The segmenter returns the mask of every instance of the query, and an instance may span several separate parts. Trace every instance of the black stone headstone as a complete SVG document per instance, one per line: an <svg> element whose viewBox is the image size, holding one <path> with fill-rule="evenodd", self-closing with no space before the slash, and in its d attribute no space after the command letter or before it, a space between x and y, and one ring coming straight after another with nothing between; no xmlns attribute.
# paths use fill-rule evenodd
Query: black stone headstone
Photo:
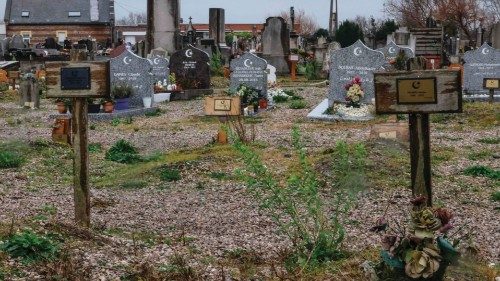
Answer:
<svg viewBox="0 0 500 281"><path fill-rule="evenodd" d="M181 85L183 89L210 89L210 76L209 55L205 52L190 45L187 47L174 53L170 59L170 71L175 74L177 83Z"/></svg>

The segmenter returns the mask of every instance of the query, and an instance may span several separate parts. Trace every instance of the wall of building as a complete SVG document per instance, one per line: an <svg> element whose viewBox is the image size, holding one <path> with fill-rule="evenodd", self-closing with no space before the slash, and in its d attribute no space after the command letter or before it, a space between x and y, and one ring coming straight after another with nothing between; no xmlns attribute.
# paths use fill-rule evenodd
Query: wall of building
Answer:
<svg viewBox="0 0 500 281"><path fill-rule="evenodd" d="M75 42L81 39L87 39L89 36L96 39L98 43L105 43L108 38L111 39L111 27L102 25L46 25L42 26L34 25L7 25L7 36L10 37L14 35L28 32L31 34L30 41L30 45L33 46L38 43L44 43L46 38L51 37L58 39L58 32L66 31L66 38L74 42Z"/></svg>

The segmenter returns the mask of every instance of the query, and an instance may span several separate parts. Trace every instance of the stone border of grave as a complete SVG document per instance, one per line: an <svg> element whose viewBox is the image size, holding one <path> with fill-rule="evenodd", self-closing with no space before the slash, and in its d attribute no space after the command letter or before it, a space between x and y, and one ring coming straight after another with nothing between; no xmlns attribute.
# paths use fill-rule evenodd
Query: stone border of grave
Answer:
<svg viewBox="0 0 500 281"><path fill-rule="evenodd" d="M88 113L88 119L92 121L110 121L116 118L123 118L140 116L144 116L145 114L157 112L158 107L152 107L150 108L136 108L120 111L115 111L112 113ZM71 113L67 114L55 114L49 115L49 120L54 120L59 117L71 117Z"/></svg>
<svg viewBox="0 0 500 281"><path fill-rule="evenodd" d="M328 99L324 99L321 103L310 112L307 116L307 118L326 121L352 121L357 122L370 121L375 119L375 115L366 116L362 117L349 116L331 115L325 114L325 112L329 107L329 101Z"/></svg>

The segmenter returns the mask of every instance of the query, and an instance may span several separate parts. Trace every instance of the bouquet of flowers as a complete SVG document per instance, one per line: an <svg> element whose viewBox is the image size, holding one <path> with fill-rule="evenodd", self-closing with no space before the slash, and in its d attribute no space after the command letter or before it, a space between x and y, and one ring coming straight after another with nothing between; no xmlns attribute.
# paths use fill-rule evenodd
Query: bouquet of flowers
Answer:
<svg viewBox="0 0 500 281"><path fill-rule="evenodd" d="M412 279L425 280L439 280L444 275L445 269L458 256L458 252L455 248L458 244L458 240L451 244L447 239L447 233L452 227L453 213L447 209L443 208L434 208L426 206L426 197L422 196L411 200L413 207L411 214L409 228L395 222L396 228L390 228L388 223L384 217L377 220L377 225L370 230L377 232L386 232L382 239L382 250L381 255L384 265L392 270L392 275L397 274L401 274ZM398 280L407 280L400 277Z"/></svg>
<svg viewBox="0 0 500 281"><path fill-rule="evenodd" d="M260 91L252 87L245 85L246 84L243 84L239 85L234 94L241 97L241 100L243 104L248 104L257 103L259 100L261 96Z"/></svg>
<svg viewBox="0 0 500 281"><path fill-rule="evenodd" d="M352 80L352 81L345 85L345 90L347 91L346 96L345 98L349 105L353 107L359 107L361 99L364 97L364 91L362 87L361 77L357 76Z"/></svg>

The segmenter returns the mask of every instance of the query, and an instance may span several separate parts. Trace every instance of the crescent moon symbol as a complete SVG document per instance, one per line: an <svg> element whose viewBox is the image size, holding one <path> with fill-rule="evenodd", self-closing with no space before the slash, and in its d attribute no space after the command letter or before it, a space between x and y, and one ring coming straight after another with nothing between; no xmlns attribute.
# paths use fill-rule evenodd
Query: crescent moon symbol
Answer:
<svg viewBox="0 0 500 281"><path fill-rule="evenodd" d="M490 50L485 48L485 49L482 50L482 54L486 55L489 54Z"/></svg>
<svg viewBox="0 0 500 281"><path fill-rule="evenodd" d="M390 54L394 54L396 52L394 47L390 47L388 50L388 51Z"/></svg>
<svg viewBox="0 0 500 281"><path fill-rule="evenodd" d="M159 64L159 58L155 58L153 61L154 64L157 65Z"/></svg>
<svg viewBox="0 0 500 281"><path fill-rule="evenodd" d="M356 56L360 56L362 54L362 50L358 47L357 46L354 50L354 55Z"/></svg>
<svg viewBox="0 0 500 281"><path fill-rule="evenodd" d="M190 49L186 50L186 54L185 52L186 57L191 58L193 55L193 51Z"/></svg>
<svg viewBox="0 0 500 281"><path fill-rule="evenodd" d="M253 61L252 63L249 59L247 59L244 61L244 65L249 68L250 67L253 65Z"/></svg>
<svg viewBox="0 0 500 281"><path fill-rule="evenodd" d="M127 55L123 60L124 64L129 65L131 61L131 60Z"/></svg>
<svg viewBox="0 0 500 281"><path fill-rule="evenodd" d="M414 89L419 89L421 85L421 83L417 81L413 83L412 86Z"/></svg>

